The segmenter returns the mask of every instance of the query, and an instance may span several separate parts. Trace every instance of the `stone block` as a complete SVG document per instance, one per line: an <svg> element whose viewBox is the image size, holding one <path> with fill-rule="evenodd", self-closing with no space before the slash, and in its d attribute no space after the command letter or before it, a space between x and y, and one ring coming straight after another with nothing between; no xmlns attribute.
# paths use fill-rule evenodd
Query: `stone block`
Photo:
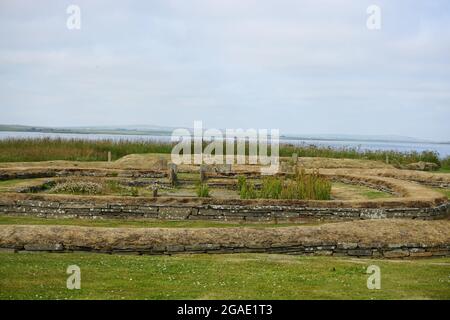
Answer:
<svg viewBox="0 0 450 320"><path fill-rule="evenodd" d="M329 256L333 255L333 251L331 250L316 250L315 252L314 250L314 255L317 256Z"/></svg>
<svg viewBox="0 0 450 320"><path fill-rule="evenodd" d="M180 220L187 219L188 217L191 213L191 208L189 207L160 207L159 210L159 217L165 219L173 219Z"/></svg>
<svg viewBox="0 0 450 320"><path fill-rule="evenodd" d="M176 252L181 252L185 251L185 247L182 245L168 245L166 248L167 252L171 253Z"/></svg>
<svg viewBox="0 0 450 320"><path fill-rule="evenodd" d="M192 245L186 245L185 248L186 251L197 252L205 252L206 248L206 246L201 244L194 244Z"/></svg>
<svg viewBox="0 0 450 320"><path fill-rule="evenodd" d="M352 250L349 250L347 251L348 255L353 256L372 256L372 250L368 249L356 249Z"/></svg>
<svg viewBox="0 0 450 320"><path fill-rule="evenodd" d="M431 252L433 256L448 256L450 255L450 251L448 250L443 249L441 250L433 250L429 252Z"/></svg>
<svg viewBox="0 0 450 320"><path fill-rule="evenodd" d="M389 258L399 258L408 257L410 254L408 250L404 250L398 249L396 250L384 251L383 254L384 257Z"/></svg>
<svg viewBox="0 0 450 320"><path fill-rule="evenodd" d="M434 253L425 251L421 252L411 252L410 250L410 255L408 255L412 258L416 258L429 257L433 256L433 254Z"/></svg>
<svg viewBox="0 0 450 320"><path fill-rule="evenodd" d="M356 249L358 247L358 243L338 243L337 248L347 250L352 249Z"/></svg>
<svg viewBox="0 0 450 320"><path fill-rule="evenodd" d="M60 251L64 250L64 246L63 245L58 243L59 244L28 244L24 245L24 249L28 251Z"/></svg>

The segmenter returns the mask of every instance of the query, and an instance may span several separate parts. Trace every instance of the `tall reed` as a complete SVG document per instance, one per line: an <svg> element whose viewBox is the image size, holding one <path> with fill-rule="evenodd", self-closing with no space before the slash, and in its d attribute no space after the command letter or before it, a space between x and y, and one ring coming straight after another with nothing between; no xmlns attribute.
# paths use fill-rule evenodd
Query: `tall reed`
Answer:
<svg viewBox="0 0 450 320"><path fill-rule="evenodd" d="M105 161L110 150L114 160L126 155L135 153L139 154L146 153L171 153L174 144L169 142L143 140L139 141L125 140L97 140L54 138L9 138L0 140L0 162L18 162L59 160L82 161ZM364 159L384 161L388 158L389 163L396 165L403 165L420 161L436 163L443 168L450 169L450 160L446 159L440 160L439 154L433 151L425 151L421 152L413 151L408 152L375 150L362 150L358 148L344 147L340 148L310 145L303 145L281 144L279 152L280 156L290 157L293 153L297 153L299 157L316 157L335 158ZM246 144L246 154L248 154L248 144Z"/></svg>
<svg viewBox="0 0 450 320"><path fill-rule="evenodd" d="M286 199L309 200L329 200L331 197L331 182L320 175L319 171L314 171L308 175L304 170L300 170L290 177L285 178L277 177L267 177L263 179L260 191L257 191L253 183L247 181L244 177L240 177L239 182L240 187L238 187L241 199L253 199L257 198L270 199Z"/></svg>

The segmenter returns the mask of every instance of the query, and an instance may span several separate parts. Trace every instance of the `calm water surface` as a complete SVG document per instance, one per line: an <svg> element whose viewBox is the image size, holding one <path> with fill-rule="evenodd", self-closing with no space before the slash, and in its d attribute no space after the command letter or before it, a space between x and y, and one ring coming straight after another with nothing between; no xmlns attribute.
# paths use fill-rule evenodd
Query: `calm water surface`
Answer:
<svg viewBox="0 0 450 320"><path fill-rule="evenodd" d="M407 152L410 151L433 151L438 152L441 157L450 156L450 144L426 143L400 142L371 141L327 140L294 140L286 138L282 138L280 143L288 143L296 145L308 145L327 146L335 148L349 147L354 148L358 148L361 150L391 150ZM44 137L74 139L100 140L104 139L117 140L150 141L158 141L165 142L170 141L170 135L131 135L109 134L77 134L28 132L6 132L0 132L0 139L11 138L40 138Z"/></svg>

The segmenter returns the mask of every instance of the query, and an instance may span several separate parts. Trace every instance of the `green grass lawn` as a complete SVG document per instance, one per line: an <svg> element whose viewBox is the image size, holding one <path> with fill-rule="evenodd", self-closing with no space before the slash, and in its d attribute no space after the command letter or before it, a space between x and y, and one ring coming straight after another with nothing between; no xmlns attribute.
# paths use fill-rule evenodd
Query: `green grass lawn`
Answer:
<svg viewBox="0 0 450 320"><path fill-rule="evenodd" d="M275 227L281 227L305 225L316 225L324 222L317 221L299 222L295 223L291 222L281 222L277 223L271 222L229 222L200 220L198 221L193 220L191 221L173 221L149 219L131 219L127 220L121 219L88 219L66 218L45 218L22 216L14 216L0 215L0 225L10 225L14 224L21 225L68 225L92 227L125 227L148 228L193 228L222 227L252 227L256 228Z"/></svg>
<svg viewBox="0 0 450 320"><path fill-rule="evenodd" d="M35 179L18 179L4 180L0 181L0 192L3 191L7 191L9 192L11 188L16 187L27 185L33 182L39 180L43 180L39 178Z"/></svg>
<svg viewBox="0 0 450 320"><path fill-rule="evenodd" d="M0 181L0 187L6 187L13 186L26 180L32 180L30 179L12 179L10 180L4 180Z"/></svg>
<svg viewBox="0 0 450 320"><path fill-rule="evenodd" d="M47 253L0 253L0 299L450 299L450 258L393 261L381 260L369 260L329 257L314 257L260 254L217 255L213 254L164 256L136 256L76 253L51 254ZM381 268L381 290L369 290L366 285L367 279L366 268L373 263ZM66 289L67 267L75 264L81 268L81 290Z"/></svg>
<svg viewBox="0 0 450 320"><path fill-rule="evenodd" d="M448 197L449 200L450 198L450 189L435 188L433 189L443 194Z"/></svg>
<svg viewBox="0 0 450 320"><path fill-rule="evenodd" d="M373 199L388 198L392 197L392 195L386 192L375 190L372 190L368 191L362 192L362 196L363 195L369 199Z"/></svg>
<svg viewBox="0 0 450 320"><path fill-rule="evenodd" d="M374 199L387 198L391 198L394 196L393 195L389 193L364 186L360 185L347 184L339 182L335 182L334 181L333 186L336 190L342 190L346 192L347 196L352 195L354 195L358 197L362 197L365 199Z"/></svg>

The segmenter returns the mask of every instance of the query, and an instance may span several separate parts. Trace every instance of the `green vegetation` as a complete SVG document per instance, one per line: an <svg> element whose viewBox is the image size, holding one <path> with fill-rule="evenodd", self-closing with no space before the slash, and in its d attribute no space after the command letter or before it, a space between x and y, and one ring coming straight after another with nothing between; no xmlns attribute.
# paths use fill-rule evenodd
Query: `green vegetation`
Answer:
<svg viewBox="0 0 450 320"><path fill-rule="evenodd" d="M0 192L2 192L6 191L6 192L10 191L10 189L21 186L22 185L27 184L35 179L12 179L10 180L4 180L0 181Z"/></svg>
<svg viewBox="0 0 450 320"><path fill-rule="evenodd" d="M263 178L261 189L257 191L253 183L246 181L246 179L241 177L238 178L238 190L242 199L253 199L257 198L270 199L296 199L301 200L305 199L310 200L327 200L331 199L331 182L320 176L319 172L315 171L310 174L306 174L304 170L296 171L296 173L292 176L288 178L270 177Z"/></svg>
<svg viewBox="0 0 450 320"><path fill-rule="evenodd" d="M106 161L108 156L108 151L111 151L112 159L115 160L128 154L159 153L170 153L173 146L169 143L141 141L119 140L97 140L93 141L89 140L73 139L45 138L32 139L32 138L21 139L17 138L0 140L0 162L19 162L60 160L77 161Z"/></svg>
<svg viewBox="0 0 450 320"><path fill-rule="evenodd" d="M239 194L241 199L254 199L258 197L254 184L249 181L247 181L245 177L239 177L238 180L238 188Z"/></svg>
<svg viewBox="0 0 450 320"><path fill-rule="evenodd" d="M382 191L370 188L366 186L354 184L350 184L338 182L333 182L333 190L337 195L342 197L343 193L351 198L356 196L357 197L362 197L365 199L372 199L389 198L394 196L387 192Z"/></svg>
<svg viewBox="0 0 450 320"><path fill-rule="evenodd" d="M241 192L242 188L244 188L246 185L247 181L245 176L238 176L237 187L239 192Z"/></svg>
<svg viewBox="0 0 450 320"><path fill-rule="evenodd" d="M10 180L4 180L0 181L0 187L8 187L13 186L17 184L21 183L25 180L32 180L30 179L12 179Z"/></svg>
<svg viewBox="0 0 450 320"><path fill-rule="evenodd" d="M137 256L80 253L54 254L44 253L26 254L0 253L0 299L450 299L450 290L448 283L450 258L414 260L404 262L381 260L356 260L348 258L316 257L258 254L213 255ZM381 290L367 290L367 266L377 264L382 270ZM81 290L66 289L67 267L75 264L81 268Z"/></svg>
<svg viewBox="0 0 450 320"><path fill-rule="evenodd" d="M148 228L200 228L219 227L223 228L232 227L244 227L259 228L278 227L316 225L323 222L311 220L306 223L304 221L292 222L279 221L275 222L259 222L237 221L231 222L202 220L178 221L174 221L150 219L91 219L69 218L43 218L27 216L16 216L0 215L0 225L64 225L73 226L96 227L125 227Z"/></svg>
<svg viewBox="0 0 450 320"><path fill-rule="evenodd" d="M283 180L279 178L273 177L265 177L264 179L263 177L261 189L259 195L260 198L269 199L279 199L283 195L285 187L286 188L290 186Z"/></svg>
<svg viewBox="0 0 450 320"><path fill-rule="evenodd" d="M119 181L115 180L108 180L104 182L103 182L102 186L103 190L105 193L114 194L123 194L126 189L124 186L119 183Z"/></svg>
<svg viewBox="0 0 450 320"><path fill-rule="evenodd" d="M445 157L447 158L442 159L440 165L441 165L441 169L443 169L447 171L445 172L450 172L450 156Z"/></svg>
<svg viewBox="0 0 450 320"><path fill-rule="evenodd" d="M78 180L68 180L64 182L58 183L50 191L50 193L74 194L80 194L84 195L86 194L91 195L95 195L100 194L104 192L103 184L98 182L90 181L85 181L76 179Z"/></svg>
<svg viewBox="0 0 450 320"><path fill-rule="evenodd" d="M207 184L205 183L200 183L200 182L196 184L196 193L198 197L208 197L210 196L209 192L209 188Z"/></svg>
<svg viewBox="0 0 450 320"><path fill-rule="evenodd" d="M434 190L435 190L442 193L443 195L447 196L448 199L450 199L450 189L434 188Z"/></svg>
<svg viewBox="0 0 450 320"><path fill-rule="evenodd" d="M392 195L388 193L380 191L374 190L370 190L372 191L368 191L362 192L362 195L368 199L378 199L383 198L392 197Z"/></svg>
<svg viewBox="0 0 450 320"><path fill-rule="evenodd" d="M445 157L447 158L442 159L440 164L441 166L439 170L439 172L448 173L450 173L450 156Z"/></svg>
<svg viewBox="0 0 450 320"><path fill-rule="evenodd" d="M335 158L358 159L362 159L384 161L388 159L390 164L397 165L404 165L421 161L435 163L442 167L450 168L450 162L449 160L441 162L438 153L431 151L415 152L417 151L405 152L394 151L374 150L361 150L358 148L352 148L348 147L336 148L312 145L304 146L284 145L280 147L280 156L290 156L294 153L297 153L299 157L314 157Z"/></svg>
<svg viewBox="0 0 450 320"><path fill-rule="evenodd" d="M130 190L130 195L134 197L135 197L139 196L139 189L136 187L131 187Z"/></svg>
<svg viewBox="0 0 450 320"><path fill-rule="evenodd" d="M131 187L123 185L118 181L114 180L91 180L84 178L72 178L62 181L58 181L54 187L47 191L48 193L63 194L86 195L112 195L135 196L140 196L139 188L135 187Z"/></svg>
<svg viewBox="0 0 450 320"><path fill-rule="evenodd" d="M107 151L111 151L113 161L128 154L160 153L165 155L171 152L173 144L168 142L146 141L114 140L93 140L71 139L45 138L12 138L0 140L0 162L18 162L59 160L80 161L107 161ZM346 147L338 148L310 145L303 145L297 146L288 144L280 145L280 156L289 157L295 152L300 157L315 157L336 158L363 159L385 161L388 157L390 164L407 164L422 161L435 163L446 169L450 169L450 157L440 160L438 154L432 151L416 152L407 152L372 150L363 150Z"/></svg>

